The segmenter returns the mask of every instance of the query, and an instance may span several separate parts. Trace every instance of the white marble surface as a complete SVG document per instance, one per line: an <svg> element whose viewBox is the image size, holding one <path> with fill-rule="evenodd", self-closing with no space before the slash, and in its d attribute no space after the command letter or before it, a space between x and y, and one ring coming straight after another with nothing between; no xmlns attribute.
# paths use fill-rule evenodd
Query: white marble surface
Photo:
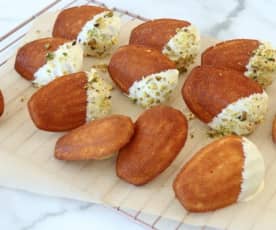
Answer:
<svg viewBox="0 0 276 230"><path fill-rule="evenodd" d="M101 0L110 7L114 6L131 11L149 18L164 17L170 17L186 19L196 24L203 34L216 37L219 39L226 39L242 37L256 38L269 41L276 46L276 17L275 19L276 0L261 1L257 0L230 0L226 1L212 0L148 0L131 1L129 0ZM138 225L125 216L112 209L97 205L56 198L52 198L36 195L29 193L0 187L0 229L6 230L23 229L39 230L46 229L139 229L146 229L145 226ZM23 1L9 0L0 0L0 37L15 26L54 0L27 0ZM181 229L199 229L182 225Z"/></svg>

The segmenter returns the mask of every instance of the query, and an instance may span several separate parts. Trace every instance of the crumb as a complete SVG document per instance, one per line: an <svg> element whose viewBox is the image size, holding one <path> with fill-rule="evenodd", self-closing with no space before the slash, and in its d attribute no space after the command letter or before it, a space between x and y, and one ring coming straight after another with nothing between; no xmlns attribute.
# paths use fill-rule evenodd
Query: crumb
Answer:
<svg viewBox="0 0 276 230"><path fill-rule="evenodd" d="M23 96L21 97L20 98L20 102L23 103L26 99L27 98Z"/></svg>
<svg viewBox="0 0 276 230"><path fill-rule="evenodd" d="M209 128L207 132L207 136L210 138L213 138L222 137L226 135L222 132L219 132L219 131Z"/></svg>
<svg viewBox="0 0 276 230"><path fill-rule="evenodd" d="M195 119L195 115L192 113L190 112L185 114L187 118L188 121Z"/></svg>
<svg viewBox="0 0 276 230"><path fill-rule="evenodd" d="M107 64L103 63L101 64L96 64L91 66L91 67L103 72L107 72L107 66L108 68Z"/></svg>
<svg viewBox="0 0 276 230"><path fill-rule="evenodd" d="M51 46L51 44L50 43L46 43L44 46L47 51Z"/></svg>
<svg viewBox="0 0 276 230"><path fill-rule="evenodd" d="M39 84L32 82L32 86L37 89L41 88L41 86L39 86Z"/></svg>
<svg viewBox="0 0 276 230"><path fill-rule="evenodd" d="M193 139L194 138L194 134L192 133L190 133L190 138Z"/></svg>
<svg viewBox="0 0 276 230"><path fill-rule="evenodd" d="M37 31L35 32L39 34L41 31L39 30L35 30Z"/></svg>

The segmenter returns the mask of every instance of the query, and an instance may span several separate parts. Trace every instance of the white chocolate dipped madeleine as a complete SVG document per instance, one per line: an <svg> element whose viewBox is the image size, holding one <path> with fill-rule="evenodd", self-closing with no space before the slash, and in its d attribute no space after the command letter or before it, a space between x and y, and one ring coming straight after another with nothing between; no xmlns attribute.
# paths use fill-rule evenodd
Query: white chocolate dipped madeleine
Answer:
<svg viewBox="0 0 276 230"><path fill-rule="evenodd" d="M160 104L168 100L171 94L177 85L179 72L176 68L174 63L158 51L144 46L128 45L120 48L114 53L108 66L108 70L111 77L116 84L133 102L145 108L151 107L155 105Z"/></svg>
<svg viewBox="0 0 276 230"><path fill-rule="evenodd" d="M113 12L106 8L99 7L93 6L79 6L66 9L60 12L56 20L53 31L53 36L66 38L72 40L76 40L83 48L85 55L89 56L98 57L102 57L108 55L116 45L118 42L118 38L121 24L120 19L117 13Z"/></svg>
<svg viewBox="0 0 276 230"><path fill-rule="evenodd" d="M103 80L99 75L95 69L92 69L88 72L80 72L64 76L56 79L38 90L31 98L28 103L28 107L30 115L34 123L39 129L51 131L63 131L72 129L78 127L86 122L106 116L111 112L111 85Z"/></svg>
<svg viewBox="0 0 276 230"><path fill-rule="evenodd" d="M48 53L46 57L47 60L45 64L38 69L34 74L34 78L33 83L39 87L47 84L56 78L65 75L73 73L78 72L82 69L83 61L83 52L80 45L76 44L73 42L67 42L59 47L56 51Z"/></svg>
<svg viewBox="0 0 276 230"><path fill-rule="evenodd" d="M74 73L79 71L82 69L83 59L83 52L81 47L77 44L61 38L44 38L35 40L26 44L19 49L16 57L15 66L16 71L23 77L28 80L33 81L34 85L39 86L39 87L45 85L56 78L64 75Z"/></svg>
<svg viewBox="0 0 276 230"><path fill-rule="evenodd" d="M198 151L184 166L175 179L173 185L176 196L180 202L188 211L195 212L202 212L213 211L241 201L247 201L255 197L263 189L264 173L265 169L263 159L261 154L255 145L250 141L244 137L232 136L228 136L219 139L209 144Z"/></svg>
<svg viewBox="0 0 276 230"><path fill-rule="evenodd" d="M261 86L265 88L272 84L276 71L276 50L267 42L262 42L257 40L249 39L233 39L235 40L230 40L219 43L214 46L207 48L202 54L202 65L211 65L215 67L223 68L229 68L237 70L241 72L246 76L258 82Z"/></svg>
<svg viewBox="0 0 276 230"><path fill-rule="evenodd" d="M177 68L181 71L186 71L189 65L193 63L196 56L198 55L199 49L200 36L198 30L189 22L181 20L171 19L155 19L155 20L144 22L146 23L141 24L132 30L129 43L132 44L142 45L158 49L161 52L165 55L176 64Z"/></svg>
<svg viewBox="0 0 276 230"><path fill-rule="evenodd" d="M258 83L244 76L240 72L229 69L220 69L208 66L200 66L202 67L197 67L191 72L183 86L182 93L185 102L191 111L202 121L210 126L216 133L222 135L236 134L241 135L247 135L253 132L260 123L264 120L268 105L268 96Z"/></svg>

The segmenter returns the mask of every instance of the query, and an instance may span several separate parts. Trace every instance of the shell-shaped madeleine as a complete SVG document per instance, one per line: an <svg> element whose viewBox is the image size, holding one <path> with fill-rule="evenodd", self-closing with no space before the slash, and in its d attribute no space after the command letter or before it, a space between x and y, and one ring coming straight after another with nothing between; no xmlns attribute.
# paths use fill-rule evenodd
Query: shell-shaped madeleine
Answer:
<svg viewBox="0 0 276 230"><path fill-rule="evenodd" d="M179 111L173 108L166 106L157 106L147 110L141 114L135 123L135 132L130 142L119 151L119 154L117 159L116 170L118 176L129 183L136 185L142 185L147 183L152 180L165 170L172 162L179 153L185 143L187 135L188 129L187 121L184 115Z"/></svg>
<svg viewBox="0 0 276 230"><path fill-rule="evenodd" d="M120 115L112 115L107 117L95 120L88 123L77 128L66 134L57 141L55 149L55 158L62 160L92 160L90 159L98 160L105 159L110 157L114 154L118 152L118 150L128 143L132 136L134 132L134 126L130 118L126 116Z"/></svg>
<svg viewBox="0 0 276 230"><path fill-rule="evenodd" d="M257 125L258 124L263 121L268 107L268 97L259 84L251 79L246 77L240 72L229 69L222 69L206 66L194 68L188 77L182 89L182 94L185 102L191 111L201 120L206 123L220 134L224 135L234 133L240 135L246 135L254 131Z"/></svg>
<svg viewBox="0 0 276 230"><path fill-rule="evenodd" d="M60 12L55 22L52 34L53 34L54 37L59 37L71 40L75 40L83 27L87 21L91 20L94 16L102 12L107 10L106 8L94 6L82 5L84 6L78 6L69 8L64 10Z"/></svg>
<svg viewBox="0 0 276 230"><path fill-rule="evenodd" d="M230 68L244 73L246 71L246 67L252 54L255 49L257 49L260 44L259 40L247 39L233 39L235 40L230 40L219 43L207 49L203 52L201 57L202 65L209 65L220 68Z"/></svg>
<svg viewBox="0 0 276 230"><path fill-rule="evenodd" d="M213 211L217 209L222 208L240 201L244 201L253 197L261 190L264 177L264 164L263 159L259 151L254 144L244 137L232 136L228 136L215 141L199 150L184 166L174 180L173 187L177 198L180 202L188 211L199 212Z"/></svg>
<svg viewBox="0 0 276 230"><path fill-rule="evenodd" d="M35 40L26 44L19 49L17 53L15 64L15 68L18 73L23 77L28 80L35 80L34 75L37 70L47 62L47 58L47 54L56 51L59 47L60 46L67 42L69 42L69 40L61 38L43 38L41 39Z"/></svg>
<svg viewBox="0 0 276 230"><path fill-rule="evenodd" d="M160 50L158 51L162 51L164 47L168 42L177 32L177 30L187 26L191 25L191 23L186 21L174 19L169 19L163 18L165 19L157 19L149 21L146 22L139 25L132 30L130 37L129 43L131 44L142 45L154 48Z"/></svg>
<svg viewBox="0 0 276 230"><path fill-rule="evenodd" d="M40 129L51 131L61 131L70 130L79 126L85 123L86 119L86 115L87 95L86 91L87 79L85 72L80 72L78 73L72 74L61 77L53 81L45 86L41 88L35 93L33 95L28 102L28 107L30 115L32 119L36 126Z"/></svg>
<svg viewBox="0 0 276 230"><path fill-rule="evenodd" d="M129 89L135 81L139 81L144 77L154 73L158 73L165 70L171 69L175 69L175 64L169 60L166 56L163 55L158 51L154 49L143 46L135 45L125 45L127 46L120 47L113 55L108 66L108 70L112 79L123 92L128 94Z"/></svg>

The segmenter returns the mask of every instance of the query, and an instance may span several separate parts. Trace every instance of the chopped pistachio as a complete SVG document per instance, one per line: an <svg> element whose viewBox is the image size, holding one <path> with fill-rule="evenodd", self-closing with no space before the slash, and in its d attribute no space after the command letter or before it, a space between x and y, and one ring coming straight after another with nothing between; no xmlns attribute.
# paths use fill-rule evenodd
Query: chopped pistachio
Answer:
<svg viewBox="0 0 276 230"><path fill-rule="evenodd" d="M46 50L50 48L51 46L51 44L49 43L45 43L44 47L45 47Z"/></svg>
<svg viewBox="0 0 276 230"><path fill-rule="evenodd" d="M247 97L242 98L230 104L226 107L209 122L208 125L219 133L225 135L234 133L238 135L244 135L249 134L253 132L257 124L264 120L268 105L268 95L264 92L262 93L256 93L251 95Z"/></svg>
<svg viewBox="0 0 276 230"><path fill-rule="evenodd" d="M111 10L107 15L106 13L106 17L112 17L113 16L113 12Z"/></svg>
<svg viewBox="0 0 276 230"><path fill-rule="evenodd" d="M24 96L20 97L20 102L22 102L23 103L26 99L26 97L22 97Z"/></svg>
<svg viewBox="0 0 276 230"><path fill-rule="evenodd" d="M112 86L110 85L102 79L96 70L92 68L90 72L86 72L88 80L87 86L87 111L86 115L88 121L97 118L107 115L110 112L111 108L111 97L110 93L112 88Z"/></svg>
<svg viewBox="0 0 276 230"><path fill-rule="evenodd" d="M192 113L190 112L186 114L186 116L188 120L189 121L195 119L195 115Z"/></svg>
<svg viewBox="0 0 276 230"><path fill-rule="evenodd" d="M107 68L108 68L107 64L103 63L101 64L96 64L92 65L92 68L94 68L103 72L107 72Z"/></svg>
<svg viewBox="0 0 276 230"><path fill-rule="evenodd" d="M246 65L247 70L245 73L246 76L258 82L261 86L266 87L271 84L273 79L272 78L273 73L276 71L276 50L275 50L267 43L261 43L257 49L253 52L251 57L247 66Z"/></svg>
<svg viewBox="0 0 276 230"><path fill-rule="evenodd" d="M46 60L49 61L54 59L54 53L50 52L49 51L46 55Z"/></svg>
<svg viewBox="0 0 276 230"><path fill-rule="evenodd" d="M88 56L100 57L105 56L109 54L115 44L117 44L119 34L120 22L120 18L116 15L108 11L104 11L104 12L97 14L92 20L88 21L82 29L77 38L78 42L82 44L84 49L85 55Z"/></svg>
<svg viewBox="0 0 276 230"><path fill-rule="evenodd" d="M199 36L197 30L192 26L187 26L189 27L185 27L178 29L177 28L176 34L169 41L165 46L162 52L164 54L171 60L175 63L178 69L182 72L187 71L187 67L194 62L194 60L198 53L199 47Z"/></svg>
<svg viewBox="0 0 276 230"><path fill-rule="evenodd" d="M129 90L129 96L132 100L135 99L135 102L145 108L148 108L161 103L168 99L175 88L177 84L178 78L178 72L175 68L174 70L169 70L154 74L149 75L144 77L140 80L133 83Z"/></svg>
<svg viewBox="0 0 276 230"><path fill-rule="evenodd" d="M244 121L247 119L247 112L243 111L241 115L239 116L239 120Z"/></svg>

